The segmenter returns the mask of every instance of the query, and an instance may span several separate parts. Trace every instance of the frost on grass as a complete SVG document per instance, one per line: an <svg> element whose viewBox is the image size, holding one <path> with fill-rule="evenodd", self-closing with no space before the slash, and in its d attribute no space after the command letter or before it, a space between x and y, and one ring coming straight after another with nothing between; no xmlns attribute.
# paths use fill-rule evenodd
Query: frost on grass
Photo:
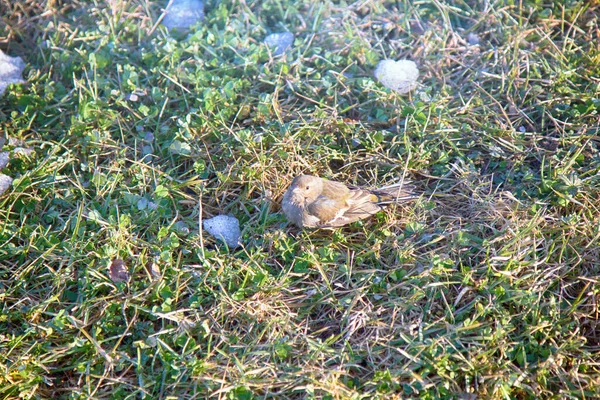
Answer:
<svg viewBox="0 0 600 400"><path fill-rule="evenodd" d="M377 66L374 72L375 77L386 87L402 94L409 92L417 87L417 81L419 74L417 66L413 61L407 60L400 60L396 61L392 60L382 60Z"/></svg>
<svg viewBox="0 0 600 400"><path fill-rule="evenodd" d="M204 11L204 2L200 0L173 0L167 8L165 16L162 21L162 24L170 30L174 29L183 30L188 28L195 23L203 19L205 14Z"/></svg>
<svg viewBox="0 0 600 400"><path fill-rule="evenodd" d="M0 49L0 96L2 96L8 85L12 84L21 83L25 83L21 75L24 68L25 64L20 57L11 57L5 54Z"/></svg>
<svg viewBox="0 0 600 400"><path fill-rule="evenodd" d="M285 32L281 33L274 33L267 36L264 40L265 44L272 49L273 55L277 56L283 54L286 50L292 46L294 39L294 35L289 32Z"/></svg>
<svg viewBox="0 0 600 400"><path fill-rule="evenodd" d="M240 243L239 239L241 234L239 222L235 217L227 215L220 215L203 221L203 228L210 234L216 238L222 239L230 248L237 247Z"/></svg>
<svg viewBox="0 0 600 400"><path fill-rule="evenodd" d="M12 185L13 179L10 177L6 175L2 174L0 174L0 195L1 195Z"/></svg>

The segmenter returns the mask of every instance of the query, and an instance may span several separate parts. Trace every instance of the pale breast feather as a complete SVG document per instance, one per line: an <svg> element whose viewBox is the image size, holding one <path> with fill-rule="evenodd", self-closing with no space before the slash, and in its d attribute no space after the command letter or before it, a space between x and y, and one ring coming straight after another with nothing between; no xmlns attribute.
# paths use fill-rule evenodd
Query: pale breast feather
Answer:
<svg viewBox="0 0 600 400"><path fill-rule="evenodd" d="M302 218L302 225L305 227L316 227L320 225L320 221L319 218L306 212L304 212Z"/></svg>

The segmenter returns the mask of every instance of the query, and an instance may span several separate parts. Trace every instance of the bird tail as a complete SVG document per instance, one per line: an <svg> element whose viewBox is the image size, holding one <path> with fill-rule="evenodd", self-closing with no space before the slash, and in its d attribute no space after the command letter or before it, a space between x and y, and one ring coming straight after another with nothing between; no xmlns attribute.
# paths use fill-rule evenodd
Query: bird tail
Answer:
<svg viewBox="0 0 600 400"><path fill-rule="evenodd" d="M418 197L415 193L415 187L409 183L411 181L404 181L402 182L383 187L377 189L371 190L371 193L377 197L377 205L384 205L394 203L402 203L414 199Z"/></svg>

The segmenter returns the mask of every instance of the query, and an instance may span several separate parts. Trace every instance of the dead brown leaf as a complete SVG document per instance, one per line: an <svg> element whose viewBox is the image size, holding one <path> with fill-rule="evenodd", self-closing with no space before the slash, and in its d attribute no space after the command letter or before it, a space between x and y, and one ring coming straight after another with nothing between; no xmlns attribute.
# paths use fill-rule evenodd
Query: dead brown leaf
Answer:
<svg viewBox="0 0 600 400"><path fill-rule="evenodd" d="M114 259L111 263L109 269L109 275L112 281L116 283L121 282L125 282L129 281L130 277L127 267L124 261L119 259Z"/></svg>

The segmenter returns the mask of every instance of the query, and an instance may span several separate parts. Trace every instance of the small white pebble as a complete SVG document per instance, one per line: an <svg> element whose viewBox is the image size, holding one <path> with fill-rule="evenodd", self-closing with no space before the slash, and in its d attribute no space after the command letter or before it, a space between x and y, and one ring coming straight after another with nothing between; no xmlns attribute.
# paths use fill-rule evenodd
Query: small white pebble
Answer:
<svg viewBox="0 0 600 400"><path fill-rule="evenodd" d="M133 93L131 95L130 93L129 100L133 102L139 101L138 100L139 98L137 94Z"/></svg>
<svg viewBox="0 0 600 400"><path fill-rule="evenodd" d="M204 2L200 0L173 0L170 4L162 21L162 24L170 30L175 29L186 29L195 23L203 19L205 15L204 8Z"/></svg>
<svg viewBox="0 0 600 400"><path fill-rule="evenodd" d="M480 39L478 35L472 32L467 35L467 42L471 45L476 45L480 44Z"/></svg>
<svg viewBox="0 0 600 400"><path fill-rule="evenodd" d="M526 132L526 128L524 126L520 126L519 129L520 132L522 133Z"/></svg>
<svg viewBox="0 0 600 400"><path fill-rule="evenodd" d="M419 73L416 63L409 60L400 60L396 61L392 60L382 60L377 66L374 72L375 77L379 80L382 85L401 94L407 93L417 87L417 81Z"/></svg>
<svg viewBox="0 0 600 400"><path fill-rule="evenodd" d="M22 72L25 67L25 62L19 57L10 57L0 50L0 96L2 96L8 85L13 84L24 83L24 80L22 78Z"/></svg>
<svg viewBox="0 0 600 400"><path fill-rule="evenodd" d="M231 248L237 247L240 243L239 239L241 234L239 222L235 217L227 215L218 215L216 217L203 221L203 228L210 234L216 238L221 239Z"/></svg>
<svg viewBox="0 0 600 400"><path fill-rule="evenodd" d="M13 180L12 178L6 175L2 174L0 174L0 195L4 193L12 184Z"/></svg>

